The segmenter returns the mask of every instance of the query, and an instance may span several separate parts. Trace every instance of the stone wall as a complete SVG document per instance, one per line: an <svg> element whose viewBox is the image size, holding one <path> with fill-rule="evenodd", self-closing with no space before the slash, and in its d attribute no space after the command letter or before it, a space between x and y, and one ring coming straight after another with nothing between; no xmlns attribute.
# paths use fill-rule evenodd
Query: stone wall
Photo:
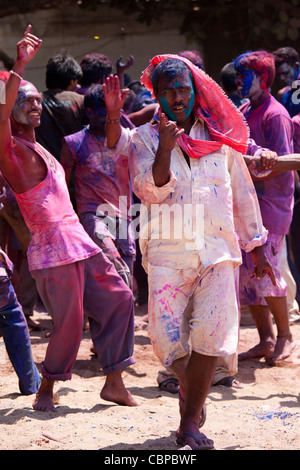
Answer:
<svg viewBox="0 0 300 470"><path fill-rule="evenodd" d="M96 11L88 11L77 6L54 10L47 10L34 13L10 16L0 19L0 48L11 57L16 57L16 46L28 24L32 24L32 32L43 39L43 44L38 54L33 61L29 64L24 77L35 84L39 90L45 89L45 67L49 58L64 48L79 61L87 52L96 51L105 54L115 63L120 54L126 61L131 54L135 59L134 65L128 72L131 79L139 79L142 71L147 67L149 60L155 55L161 53L174 53L186 49L200 49L195 43L188 44L185 37L179 34L180 17L174 15L170 15L167 22L150 26L143 25L135 21L133 17L127 17L118 10L113 9L106 5L100 5Z"/></svg>

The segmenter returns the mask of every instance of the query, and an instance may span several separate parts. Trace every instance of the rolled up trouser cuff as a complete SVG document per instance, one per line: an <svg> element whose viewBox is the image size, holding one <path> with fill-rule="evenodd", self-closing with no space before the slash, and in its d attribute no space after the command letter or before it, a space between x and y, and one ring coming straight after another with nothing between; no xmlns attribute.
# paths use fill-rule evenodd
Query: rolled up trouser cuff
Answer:
<svg viewBox="0 0 300 470"><path fill-rule="evenodd" d="M64 381L71 380L72 376L72 372L57 374L52 374L47 371L43 362L41 365L41 367L42 377L49 381Z"/></svg>
<svg viewBox="0 0 300 470"><path fill-rule="evenodd" d="M135 360L133 356L130 356L130 357L119 363L115 365L111 366L103 367L103 374L106 375L111 375L111 374L124 371L125 369L131 365L135 364L136 361Z"/></svg>

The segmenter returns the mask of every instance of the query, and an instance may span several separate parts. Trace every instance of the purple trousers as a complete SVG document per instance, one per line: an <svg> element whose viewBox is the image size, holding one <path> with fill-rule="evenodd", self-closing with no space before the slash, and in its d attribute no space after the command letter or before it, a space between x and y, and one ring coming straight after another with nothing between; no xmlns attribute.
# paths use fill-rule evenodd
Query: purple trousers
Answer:
<svg viewBox="0 0 300 470"><path fill-rule="evenodd" d="M85 260L58 267L32 271L32 275L36 281L38 291L54 325L42 367L42 376L49 380L71 380L72 368L77 356L82 336L83 329L84 313L88 316L92 340L97 352L98 359L105 375L124 370L135 361L133 357L134 337L134 310L132 293L117 273L114 266L102 252Z"/></svg>

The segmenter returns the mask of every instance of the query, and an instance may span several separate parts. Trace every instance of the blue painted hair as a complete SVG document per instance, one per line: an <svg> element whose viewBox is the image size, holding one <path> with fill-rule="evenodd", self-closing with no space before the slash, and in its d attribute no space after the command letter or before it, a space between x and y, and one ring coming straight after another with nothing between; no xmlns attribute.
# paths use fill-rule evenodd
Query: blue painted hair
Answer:
<svg viewBox="0 0 300 470"><path fill-rule="evenodd" d="M159 80L162 78L166 80L166 81L170 81L174 79L177 75L181 75L187 71L190 73L190 70L186 64L180 60L176 59L166 59L159 63L155 68L152 77L152 84L154 93L157 94Z"/></svg>

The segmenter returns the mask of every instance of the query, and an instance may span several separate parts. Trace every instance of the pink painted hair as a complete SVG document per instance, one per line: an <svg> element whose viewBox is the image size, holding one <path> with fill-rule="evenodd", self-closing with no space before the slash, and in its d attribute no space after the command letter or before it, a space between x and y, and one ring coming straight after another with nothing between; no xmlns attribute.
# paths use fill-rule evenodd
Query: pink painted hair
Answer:
<svg viewBox="0 0 300 470"><path fill-rule="evenodd" d="M273 84L275 78L276 72L275 64L274 55L264 50L259 51L247 52L237 57L234 62L234 65L237 71L242 68L251 69L256 72L257 75L266 75L266 86L269 87Z"/></svg>

